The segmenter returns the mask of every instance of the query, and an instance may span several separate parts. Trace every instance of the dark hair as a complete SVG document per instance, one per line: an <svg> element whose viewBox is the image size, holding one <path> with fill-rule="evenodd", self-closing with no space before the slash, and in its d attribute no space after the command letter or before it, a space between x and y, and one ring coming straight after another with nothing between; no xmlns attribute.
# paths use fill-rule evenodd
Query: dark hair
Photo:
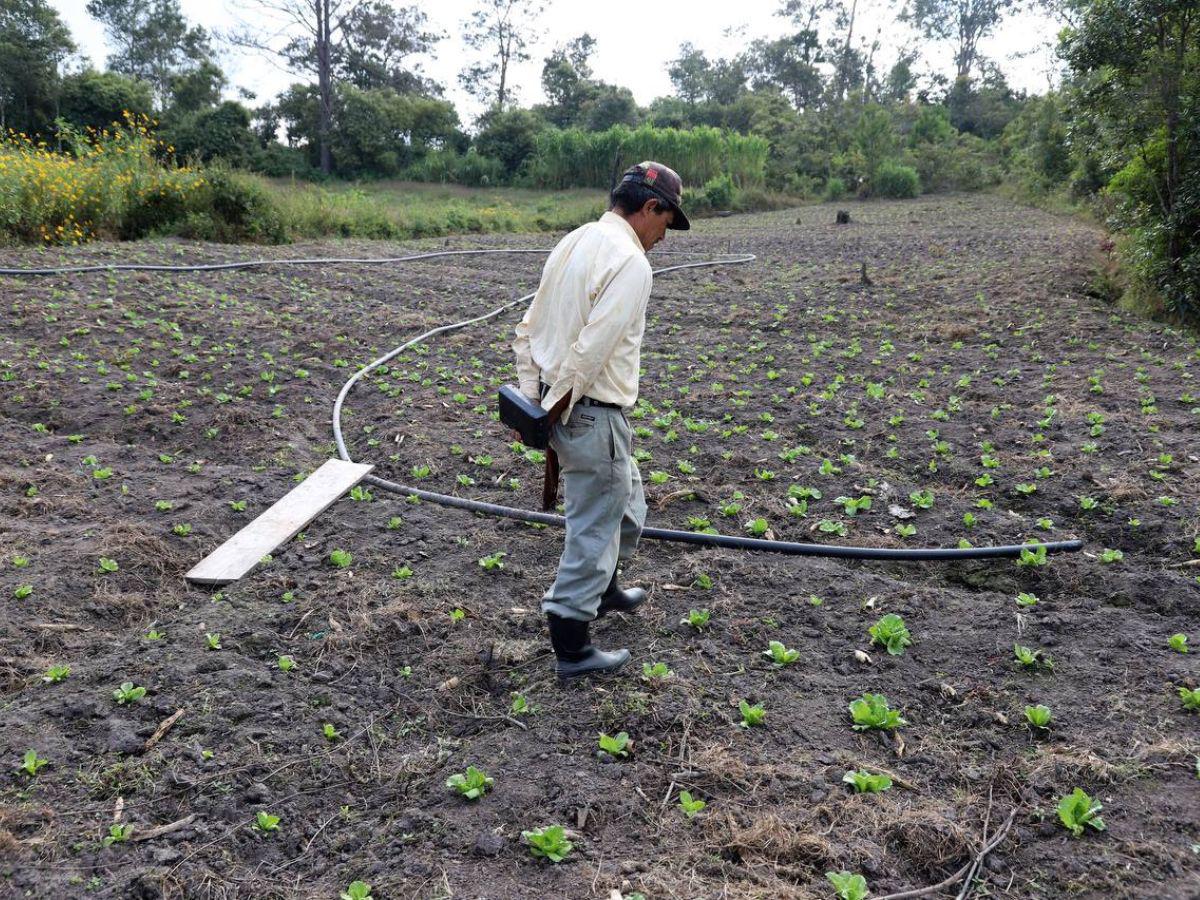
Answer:
<svg viewBox="0 0 1200 900"><path fill-rule="evenodd" d="M610 207L619 208L625 215L631 215L640 211L647 201L653 200L658 201L656 212L664 214L671 208L663 199L644 185L629 181L622 181L612 192L610 196Z"/></svg>

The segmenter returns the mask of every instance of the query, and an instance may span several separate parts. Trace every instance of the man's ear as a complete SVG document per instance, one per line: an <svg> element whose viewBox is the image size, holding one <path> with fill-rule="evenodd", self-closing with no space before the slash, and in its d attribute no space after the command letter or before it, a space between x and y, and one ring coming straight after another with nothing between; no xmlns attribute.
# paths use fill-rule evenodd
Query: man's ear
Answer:
<svg viewBox="0 0 1200 900"><path fill-rule="evenodd" d="M650 199L645 202L641 211L648 216L659 212L662 207L661 202L655 199Z"/></svg>

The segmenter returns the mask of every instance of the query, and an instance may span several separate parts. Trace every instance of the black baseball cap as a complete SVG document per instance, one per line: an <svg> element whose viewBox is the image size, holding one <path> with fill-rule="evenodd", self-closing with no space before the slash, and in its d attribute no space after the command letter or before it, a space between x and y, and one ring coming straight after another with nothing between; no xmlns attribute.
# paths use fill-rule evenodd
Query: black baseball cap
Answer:
<svg viewBox="0 0 1200 900"><path fill-rule="evenodd" d="M690 230L690 222L681 205L683 188L681 178L673 169L654 161L645 161L627 169L621 179L622 183L629 182L640 185L668 204L675 213L672 223L667 228L674 230Z"/></svg>

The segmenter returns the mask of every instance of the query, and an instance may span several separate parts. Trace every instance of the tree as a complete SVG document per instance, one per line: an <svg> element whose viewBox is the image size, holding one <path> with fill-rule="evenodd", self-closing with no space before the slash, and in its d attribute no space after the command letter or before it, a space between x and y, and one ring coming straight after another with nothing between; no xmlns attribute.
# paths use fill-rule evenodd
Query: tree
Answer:
<svg viewBox="0 0 1200 900"><path fill-rule="evenodd" d="M45 131L57 113L56 104L60 75L59 68L63 61L75 48L68 29L55 11L43 0L0 0L0 136L9 128L30 134Z"/></svg>
<svg viewBox="0 0 1200 900"><path fill-rule="evenodd" d="M503 110L514 94L510 76L512 66L531 58L528 46L539 34L536 24L545 6L538 0L478 0L478 6L463 25L463 39L468 47L482 55L481 59L469 65L460 72L459 81L467 92L492 110Z"/></svg>
<svg viewBox="0 0 1200 900"><path fill-rule="evenodd" d="M373 0L249 0L249 9L254 13L252 24L243 20L230 38L238 46L275 55L290 72L315 79L315 92L306 91L303 85L293 85L279 103L295 110L302 96L315 98L316 128L303 131L315 141L319 169L326 175L333 173L333 126L337 83L349 80L421 91L434 89L408 63L411 56L428 51L436 37L424 31L426 17L413 7L397 11Z"/></svg>
<svg viewBox="0 0 1200 900"><path fill-rule="evenodd" d="M538 111L552 124L562 127L567 127L578 122L586 103L595 96L598 86L592 81L589 59L596 42L589 34L585 33L566 44L556 48L544 61L541 79L543 90L549 102Z"/></svg>
<svg viewBox="0 0 1200 900"><path fill-rule="evenodd" d="M331 55L336 77L365 90L389 87L400 93L439 95L442 88L422 75L420 66L413 58L430 52L443 35L428 30L426 14L415 6L397 8L380 0L351 7L344 21L342 40L335 44Z"/></svg>
<svg viewBox="0 0 1200 900"><path fill-rule="evenodd" d="M149 84L112 72L99 73L90 69L63 77L60 98L60 116L76 126L102 129L123 124L123 112L127 111L135 115L150 114L154 105Z"/></svg>
<svg viewBox="0 0 1200 900"><path fill-rule="evenodd" d="M679 56L668 65L668 73L676 94L687 103L694 104L707 96L711 65L704 53L689 42L684 42L679 49Z"/></svg>
<svg viewBox="0 0 1200 900"><path fill-rule="evenodd" d="M915 0L911 13L907 14L910 21L930 40L949 40L955 44L954 61L957 78L969 78L978 60L978 48L980 40L993 32L1003 19L1016 5L1017 0Z"/></svg>
<svg viewBox="0 0 1200 900"><path fill-rule="evenodd" d="M193 69L176 75L171 79L170 94L171 101L170 107L173 112L189 113L217 106L220 102L221 92L227 82L223 70L211 60L205 60Z"/></svg>
<svg viewBox="0 0 1200 900"><path fill-rule="evenodd" d="M804 29L796 33L774 40L759 39L751 44L747 62L752 82L756 88L773 87L785 93L798 110L808 109L818 103L823 92L824 85L819 66L824 60L820 45L818 33L815 29Z"/></svg>
<svg viewBox="0 0 1200 900"><path fill-rule="evenodd" d="M532 112L522 109L503 110L495 107L481 118L482 127L475 141L475 147L481 155L502 161L509 179L518 174L525 163L533 154L536 148L536 136L543 126Z"/></svg>
<svg viewBox="0 0 1200 900"><path fill-rule="evenodd" d="M1120 225L1130 228L1135 236L1135 270L1158 291L1171 309L1181 315L1200 316L1200 88L1200 0L1075 0L1071 5L1078 14L1077 25L1064 33L1061 52L1080 82L1083 118L1095 124L1110 152L1126 159L1126 166L1111 179L1107 192L1122 202Z"/></svg>
<svg viewBox="0 0 1200 900"><path fill-rule="evenodd" d="M146 81L151 85L159 109L165 108L174 78L207 62L213 65L209 34L201 27L189 27L177 0L89 0L86 11L103 24L108 38L115 48L108 60L109 70Z"/></svg>

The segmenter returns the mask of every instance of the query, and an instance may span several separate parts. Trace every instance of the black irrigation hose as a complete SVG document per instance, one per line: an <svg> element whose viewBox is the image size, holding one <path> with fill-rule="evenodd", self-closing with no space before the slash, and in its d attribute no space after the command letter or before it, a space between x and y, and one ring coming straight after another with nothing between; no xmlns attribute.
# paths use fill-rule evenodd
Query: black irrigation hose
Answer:
<svg viewBox="0 0 1200 900"><path fill-rule="evenodd" d="M989 547L900 549L838 546L697 533L648 526L642 533L644 537L694 545L779 553L789 555L881 560L923 561L1017 557L1023 551L1044 547L1048 553L1078 551L1084 546L1081 540ZM219 271L279 265L390 264L440 257L497 254L547 254L546 249L498 249L447 250L384 258L343 258L261 259L222 263L171 265L114 263L29 269L0 268L0 276L51 275L111 271L147 271L170 272ZM453 508L534 523L564 527L566 519L557 515L465 499L408 486L370 475L365 480L383 489ZM361 378L409 348L433 336L490 319L531 298L532 292L509 302L488 313L428 331L399 346L360 369L343 385L334 403L332 421L335 440L340 458L352 462L345 444L341 424L341 410L348 393ZM751 263L756 257L750 253L733 257L674 265L655 270L656 275L684 269Z"/></svg>

